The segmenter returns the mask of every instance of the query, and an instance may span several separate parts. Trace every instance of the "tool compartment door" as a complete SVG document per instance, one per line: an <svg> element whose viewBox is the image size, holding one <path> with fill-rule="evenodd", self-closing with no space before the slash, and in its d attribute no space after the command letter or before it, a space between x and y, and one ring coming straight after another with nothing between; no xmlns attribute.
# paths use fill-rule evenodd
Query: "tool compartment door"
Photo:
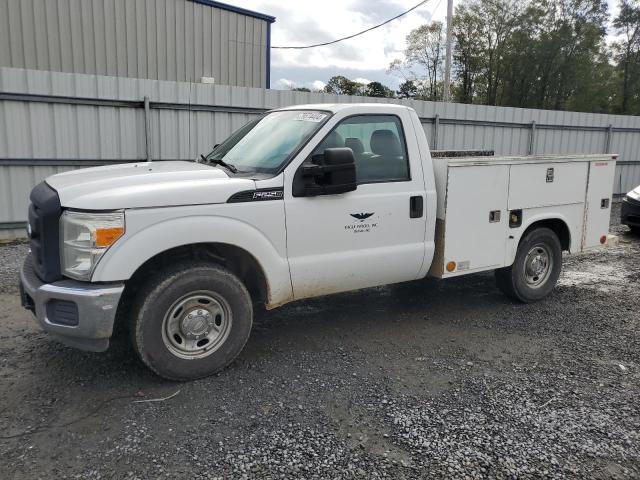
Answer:
<svg viewBox="0 0 640 480"><path fill-rule="evenodd" d="M509 188L509 210L573 204L584 203L585 199L588 167L588 162L551 162L547 163L528 163L511 165Z"/></svg>
<svg viewBox="0 0 640 480"><path fill-rule="evenodd" d="M589 178L587 188L587 203L585 207L585 212L584 231L582 241L582 249L598 246L600 245L600 237L608 233L609 229L611 210L612 193L615 171L615 160L612 159L608 161L604 160L590 162L589 167Z"/></svg>
<svg viewBox="0 0 640 480"><path fill-rule="evenodd" d="M469 166L449 166L446 205L444 265L452 261L457 263L453 275L474 271L503 266L507 232L508 218L507 205L509 178L509 165L471 165ZM445 271L443 277L452 276L452 274Z"/></svg>

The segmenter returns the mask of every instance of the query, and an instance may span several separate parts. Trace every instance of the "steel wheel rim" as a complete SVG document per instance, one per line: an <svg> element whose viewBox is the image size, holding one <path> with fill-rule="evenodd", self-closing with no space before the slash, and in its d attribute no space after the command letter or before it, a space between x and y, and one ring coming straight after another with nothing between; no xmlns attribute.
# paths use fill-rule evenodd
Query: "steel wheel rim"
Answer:
<svg viewBox="0 0 640 480"><path fill-rule="evenodd" d="M212 291L197 291L185 295L173 303L164 317L162 327L162 340L171 353L178 357L186 359L199 359L207 357L219 349L228 337L231 329L232 321L231 309L227 301Z"/></svg>
<svg viewBox="0 0 640 480"><path fill-rule="evenodd" d="M553 268L553 257L550 249L547 245L540 243L532 247L527 254L524 261L524 274L527 285L533 288L540 288L546 283L550 276Z"/></svg>

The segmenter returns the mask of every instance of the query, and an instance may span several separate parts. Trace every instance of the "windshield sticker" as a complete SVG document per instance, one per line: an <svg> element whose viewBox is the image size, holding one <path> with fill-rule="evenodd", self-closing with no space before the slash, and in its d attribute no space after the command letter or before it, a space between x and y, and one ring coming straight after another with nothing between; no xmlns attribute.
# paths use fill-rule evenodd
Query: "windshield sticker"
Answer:
<svg viewBox="0 0 640 480"><path fill-rule="evenodd" d="M320 122L326 118L327 114L319 112L302 112L297 115L293 120L300 121L316 122L316 123Z"/></svg>

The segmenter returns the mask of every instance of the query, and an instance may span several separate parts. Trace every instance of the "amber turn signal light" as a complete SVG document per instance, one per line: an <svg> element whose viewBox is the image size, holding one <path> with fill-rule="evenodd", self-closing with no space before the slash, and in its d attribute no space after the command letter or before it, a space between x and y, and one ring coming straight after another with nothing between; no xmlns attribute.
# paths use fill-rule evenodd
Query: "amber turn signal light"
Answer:
<svg viewBox="0 0 640 480"><path fill-rule="evenodd" d="M455 262L452 261L447 263L446 268L448 272L453 272L456 268L456 262Z"/></svg>
<svg viewBox="0 0 640 480"><path fill-rule="evenodd" d="M100 228L96 229L95 236L95 243L96 247L107 247L114 243L117 239L123 235L124 231L124 227L115 227L111 228Z"/></svg>

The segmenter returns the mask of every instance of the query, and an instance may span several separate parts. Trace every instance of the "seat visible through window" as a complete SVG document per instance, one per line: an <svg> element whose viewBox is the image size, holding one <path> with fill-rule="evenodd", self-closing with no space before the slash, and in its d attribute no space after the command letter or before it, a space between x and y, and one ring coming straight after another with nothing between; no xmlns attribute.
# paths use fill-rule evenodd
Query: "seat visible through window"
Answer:
<svg viewBox="0 0 640 480"><path fill-rule="evenodd" d="M347 118L337 125L316 148L312 155L322 154L326 148L346 147L352 150L355 158L357 179L358 183L369 183L389 181L401 181L410 179L409 172L408 159L402 127L399 118L393 115L362 115Z"/></svg>
<svg viewBox="0 0 640 480"><path fill-rule="evenodd" d="M347 138L345 141L345 147L350 148L352 148L351 149L355 155L360 155L364 153L364 146L362 142L359 138Z"/></svg>

